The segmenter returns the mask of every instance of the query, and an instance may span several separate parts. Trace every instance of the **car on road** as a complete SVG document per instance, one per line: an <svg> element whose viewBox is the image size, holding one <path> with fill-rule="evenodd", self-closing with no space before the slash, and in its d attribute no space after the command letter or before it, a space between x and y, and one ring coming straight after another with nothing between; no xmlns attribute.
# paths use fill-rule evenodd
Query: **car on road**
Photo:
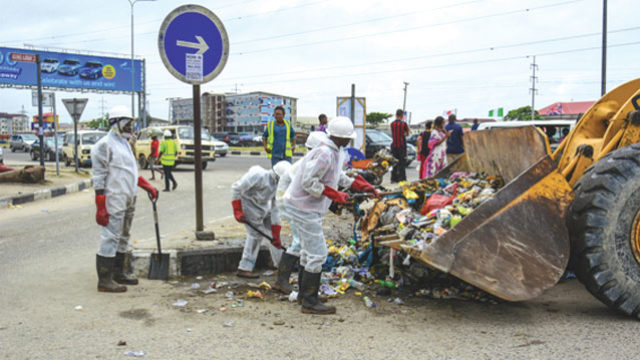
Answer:
<svg viewBox="0 0 640 360"><path fill-rule="evenodd" d="M87 79L99 79L102 75L102 70L103 66L102 63L94 61L88 61L83 67L79 69L79 77Z"/></svg>
<svg viewBox="0 0 640 360"><path fill-rule="evenodd" d="M178 153L176 159L175 165L184 164L192 164L195 162L194 141L194 127L178 125L176 126L161 126L142 129L135 146L135 154L139 164L140 168L146 169L148 166L148 160L150 153L151 137L152 133L161 134L166 130L171 131L178 147ZM206 128L201 128L201 148L202 170L206 169L209 161L215 161L215 146ZM157 139L162 142L163 138L160 134Z"/></svg>
<svg viewBox="0 0 640 360"><path fill-rule="evenodd" d="M74 76L78 74L79 69L81 68L81 64L80 61L73 59L67 59L63 61L63 62L58 68L58 73L64 75L70 76Z"/></svg>
<svg viewBox="0 0 640 360"><path fill-rule="evenodd" d="M367 129L365 139L366 137L366 153L365 155L367 159L371 159L378 150L385 149L391 152L391 145L393 141L391 137L383 131L371 129ZM417 152L414 146L410 144L407 144L407 168L416 158Z"/></svg>
<svg viewBox="0 0 640 360"><path fill-rule="evenodd" d="M78 136L77 140L78 146L78 165L83 166L91 166L91 149L99 140L107 134L107 132L94 130L83 130L78 132ZM75 139L73 131L65 134L62 150L63 154L63 160L66 166L72 166L74 159Z"/></svg>
<svg viewBox="0 0 640 360"><path fill-rule="evenodd" d="M411 134L405 138L408 144L412 144L413 146L417 146L417 140L420 135L420 133L413 133L415 134Z"/></svg>
<svg viewBox="0 0 640 360"><path fill-rule="evenodd" d="M229 151L229 147L227 143L223 141L221 141L217 139L213 136L211 136L211 139L215 147L215 154L220 156L221 157L225 157Z"/></svg>
<svg viewBox="0 0 640 360"><path fill-rule="evenodd" d="M42 61L41 66L41 71L47 73L52 73L56 72L59 66L59 60L50 58L46 58Z"/></svg>
<svg viewBox="0 0 640 360"><path fill-rule="evenodd" d="M21 150L25 152L29 152L31 145L38 139L35 135L31 134L15 134L10 137L10 149L12 153L18 150Z"/></svg>
<svg viewBox="0 0 640 360"><path fill-rule="evenodd" d="M51 161L55 161L56 157L56 152L54 151L55 145L55 139L52 137L44 137L44 156L45 160ZM40 144L38 138L32 145L30 151L30 156L33 161L38 160L40 156ZM62 149L63 141L59 139L58 144L58 154L59 160L63 160L63 154Z"/></svg>

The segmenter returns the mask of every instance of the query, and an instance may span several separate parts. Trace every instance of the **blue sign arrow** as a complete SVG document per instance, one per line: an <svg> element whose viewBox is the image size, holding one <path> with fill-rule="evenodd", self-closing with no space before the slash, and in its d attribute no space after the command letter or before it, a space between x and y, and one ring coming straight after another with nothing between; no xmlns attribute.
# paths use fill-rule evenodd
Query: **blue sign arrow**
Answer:
<svg viewBox="0 0 640 360"><path fill-rule="evenodd" d="M227 33L220 19L211 11L201 6L195 5L184 5L173 10L164 20L161 27L158 40L159 51L164 64L171 73L181 81L193 84L205 83L216 77L222 70L226 64L229 52L229 43ZM193 80L193 78L187 78L187 54L195 54L202 55L202 81Z"/></svg>

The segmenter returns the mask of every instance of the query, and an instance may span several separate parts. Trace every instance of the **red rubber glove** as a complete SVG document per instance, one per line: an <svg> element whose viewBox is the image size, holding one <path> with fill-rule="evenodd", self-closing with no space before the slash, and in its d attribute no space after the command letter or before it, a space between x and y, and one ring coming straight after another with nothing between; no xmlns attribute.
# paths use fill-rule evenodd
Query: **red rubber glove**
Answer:
<svg viewBox="0 0 640 360"><path fill-rule="evenodd" d="M106 209L106 196L104 195L96 195L95 198L96 205L97 209L96 216L96 223L102 226L107 226L107 225L109 221L109 214Z"/></svg>
<svg viewBox="0 0 640 360"><path fill-rule="evenodd" d="M137 185L148 192L151 196L152 199L157 199L158 197L158 192L156 188L151 185L148 181L141 176L139 176L138 180Z"/></svg>
<svg viewBox="0 0 640 360"><path fill-rule="evenodd" d="M376 197L379 197L377 190L360 175L358 175L354 180L351 186L351 189L362 192L370 192L374 193Z"/></svg>
<svg viewBox="0 0 640 360"><path fill-rule="evenodd" d="M243 223L246 221L246 217L243 212L242 207L241 200L239 199L237 200L232 201L232 205L235 218L238 222Z"/></svg>
<svg viewBox="0 0 640 360"><path fill-rule="evenodd" d="M343 192L338 191L326 185L322 193L322 194L326 196L332 200L338 203L344 204L348 204L349 202L349 195Z"/></svg>
<svg viewBox="0 0 640 360"><path fill-rule="evenodd" d="M271 229L273 238L272 246L273 245L279 249L283 248L280 236L281 229L281 225L271 225Z"/></svg>

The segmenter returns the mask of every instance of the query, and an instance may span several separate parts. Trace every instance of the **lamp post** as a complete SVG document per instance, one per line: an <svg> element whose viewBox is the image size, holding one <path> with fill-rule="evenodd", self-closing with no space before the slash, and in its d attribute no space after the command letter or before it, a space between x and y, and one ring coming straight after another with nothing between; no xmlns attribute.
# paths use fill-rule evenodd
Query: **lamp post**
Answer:
<svg viewBox="0 0 640 360"><path fill-rule="evenodd" d="M135 118L135 78L134 55L134 6L136 2L147 1L157 1L155 0L128 0L130 4L131 10L131 74L132 72L131 79L131 106L132 118L136 119Z"/></svg>

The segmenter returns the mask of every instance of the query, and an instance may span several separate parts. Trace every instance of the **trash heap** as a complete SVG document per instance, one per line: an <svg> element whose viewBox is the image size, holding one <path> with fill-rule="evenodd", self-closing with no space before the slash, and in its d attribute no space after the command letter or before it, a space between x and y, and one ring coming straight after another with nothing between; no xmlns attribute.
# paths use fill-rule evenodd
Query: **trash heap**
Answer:
<svg viewBox="0 0 640 360"><path fill-rule="evenodd" d="M475 209L493 196L505 184L501 178L479 173L456 172L447 178L429 179L411 183L400 183L397 190L383 193L383 199L375 201L360 201L356 206L346 207L355 215L354 236L346 242L338 240L328 241L329 256L323 268L324 273L321 291L329 297L343 295L352 287L356 296L362 296L366 306L375 307L370 298L362 294L373 290L378 296L391 296L393 289L411 290L412 295L440 299L463 299L495 303L500 300L458 279L428 267L411 257L407 252L391 249L387 243L395 241L416 250L421 250L436 238L447 232ZM401 303L402 299L390 297L389 302Z"/></svg>

